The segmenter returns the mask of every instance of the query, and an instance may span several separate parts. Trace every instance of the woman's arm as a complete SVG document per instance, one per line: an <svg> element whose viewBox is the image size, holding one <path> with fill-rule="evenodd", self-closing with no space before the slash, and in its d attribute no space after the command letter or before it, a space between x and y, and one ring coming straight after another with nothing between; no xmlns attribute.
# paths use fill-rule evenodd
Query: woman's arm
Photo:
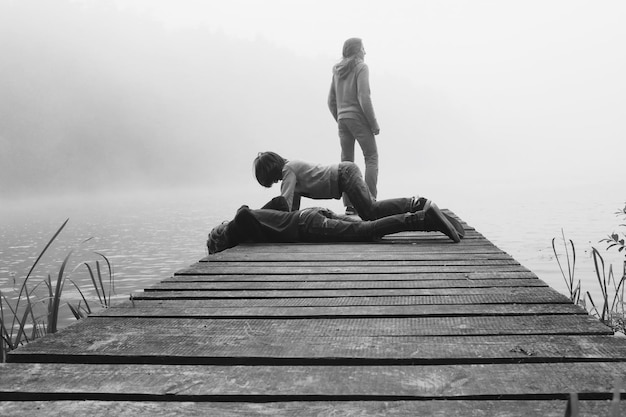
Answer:
<svg viewBox="0 0 626 417"><path fill-rule="evenodd" d="M380 129L376 118L371 99L371 95L369 81L369 70L367 65L363 64L357 75L357 87L358 99L365 116L370 126L372 133L376 135L379 133Z"/></svg>
<svg viewBox="0 0 626 417"><path fill-rule="evenodd" d="M330 90L328 96L328 106L331 113L335 120L337 121L338 113L337 115L338 110L337 107L336 94L334 82L334 77L332 78Z"/></svg>

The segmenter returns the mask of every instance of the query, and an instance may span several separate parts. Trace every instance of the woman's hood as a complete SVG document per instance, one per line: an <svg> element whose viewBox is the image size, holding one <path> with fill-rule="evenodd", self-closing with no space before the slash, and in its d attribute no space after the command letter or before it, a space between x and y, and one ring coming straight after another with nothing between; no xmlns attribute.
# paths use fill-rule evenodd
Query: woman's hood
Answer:
<svg viewBox="0 0 626 417"><path fill-rule="evenodd" d="M353 71L353 70L359 62L363 61L357 57L353 56L352 57L344 59L338 63L333 67L333 72L339 79L344 78Z"/></svg>

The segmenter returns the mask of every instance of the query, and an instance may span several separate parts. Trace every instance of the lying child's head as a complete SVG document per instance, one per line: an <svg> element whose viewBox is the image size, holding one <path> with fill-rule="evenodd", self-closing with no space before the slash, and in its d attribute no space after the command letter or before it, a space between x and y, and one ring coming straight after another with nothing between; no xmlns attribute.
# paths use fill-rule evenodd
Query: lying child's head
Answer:
<svg viewBox="0 0 626 417"><path fill-rule="evenodd" d="M273 152L260 152L253 162L256 178L261 185L269 188L275 183L282 179L282 170L286 162L286 160L279 155Z"/></svg>
<svg viewBox="0 0 626 417"><path fill-rule="evenodd" d="M228 227L231 222L225 221L212 229L208 236L207 245L208 250L210 254L218 253L233 246L228 233Z"/></svg>

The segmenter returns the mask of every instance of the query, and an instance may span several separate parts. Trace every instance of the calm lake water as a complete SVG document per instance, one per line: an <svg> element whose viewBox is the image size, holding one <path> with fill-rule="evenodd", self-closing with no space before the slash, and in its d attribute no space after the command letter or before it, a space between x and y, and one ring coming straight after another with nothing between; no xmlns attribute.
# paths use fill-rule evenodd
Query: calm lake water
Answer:
<svg viewBox="0 0 626 417"><path fill-rule="evenodd" d="M63 198L12 202L3 202L0 212L0 290L10 295L25 276L40 252L66 218L71 219L33 272L32 283L41 282L49 273L55 279L63 260L70 250L74 250L67 267L68 277L75 281L92 301L95 297L84 262L94 263L99 258L94 251L104 254L113 263L116 299L127 299L130 294L147 288L207 255L205 243L208 231L222 220L230 218L243 202L257 208L277 193L279 189L265 190L258 187L247 189L201 189L173 190L93 196L67 196ZM614 231L625 231L618 225L625 220L614 213L625 206L626 196L618 183L589 184L562 186L474 185L460 189L453 184L432 184L420 193L432 199L441 207L449 208L498 246L507 252L557 290L566 293L566 288L551 246L552 238L557 237L562 250L561 231L575 243L577 251L576 279L581 279L583 290L590 291L594 299L601 299L590 254L592 245L600 250L608 263L613 262L621 275L623 256L614 251L605 251L606 245L598 241ZM381 198L409 195L413 193L383 185ZM304 206L322 205L337 211L343 210L339 201L305 201ZM63 293L66 300L78 300L80 296L68 282ZM73 321L68 308L64 306L62 325Z"/></svg>

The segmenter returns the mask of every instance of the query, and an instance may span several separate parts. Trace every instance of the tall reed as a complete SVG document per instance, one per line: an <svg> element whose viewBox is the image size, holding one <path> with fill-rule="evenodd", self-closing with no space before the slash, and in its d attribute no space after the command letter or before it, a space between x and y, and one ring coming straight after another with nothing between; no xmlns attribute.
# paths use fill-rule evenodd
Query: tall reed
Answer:
<svg viewBox="0 0 626 417"><path fill-rule="evenodd" d="M580 304L580 298L581 288L580 279L575 285L575 277L576 253L574 244L572 240L566 240L563 229L561 229L563 243L567 265L567 276L565 273L558 254L555 243L556 238L552 238L552 248L561 273L563 277L567 287L571 301L576 304ZM567 247L569 242L569 248ZM570 251L571 253L571 259L570 256Z"/></svg>
<svg viewBox="0 0 626 417"><path fill-rule="evenodd" d="M614 232L600 241L607 244L607 250L614 248L625 255L622 266L621 277L616 277L612 264L608 265L608 271L603 257L597 249L593 246L591 254L597 281L600 289L601 299L599 304L594 300L589 291L585 292L584 298L580 300L581 289L580 280L575 284L574 276L576 259L576 253L573 241L569 240L569 248L562 230L562 237L565 248L565 255L567 263L567 276L562 265L555 244L556 237L552 239L552 247L558 264L567 286L572 301L585 307L589 313L594 315L614 330L626 334L626 306L625 302L626 280L626 238L624 233ZM626 218L626 204L625 208L615 213ZM587 307L587 298L591 306ZM623 222L619 227L626 227Z"/></svg>
<svg viewBox="0 0 626 417"><path fill-rule="evenodd" d="M68 223L68 218L56 231L35 260L21 284L17 297L13 297L13 304L5 292L0 291L0 360L4 363L8 352L20 346L48 333L55 333L58 329L59 311L62 304L62 295L66 280L70 281L78 291L82 300L75 304L67 302L68 307L76 319L80 319L93 312L83 292L75 282L68 278L67 268L74 249L70 250L64 258L54 281L50 274L41 282L31 286L32 276L34 270L48 249ZM107 270L108 288L104 284L102 268L99 260L95 261L95 269L87 262L83 262L75 268L70 273L75 271L84 265L88 272L99 302L100 306L106 308L110 306L111 296L114 291L114 280L113 267L106 256L98 252L93 252L105 262ZM40 299L34 296L34 291L43 284L47 287L47 295ZM38 316L35 312L35 307L39 304L45 304L45 314ZM86 239L82 244L91 239Z"/></svg>
<svg viewBox="0 0 626 417"><path fill-rule="evenodd" d="M602 307L600 311L589 293L587 293L593 310L601 320L615 329L624 331L624 289L626 276L622 276L620 279L616 279L613 270L612 265L609 265L607 274L604 260L596 248L592 247L592 255L597 278L601 292L602 298Z"/></svg>

